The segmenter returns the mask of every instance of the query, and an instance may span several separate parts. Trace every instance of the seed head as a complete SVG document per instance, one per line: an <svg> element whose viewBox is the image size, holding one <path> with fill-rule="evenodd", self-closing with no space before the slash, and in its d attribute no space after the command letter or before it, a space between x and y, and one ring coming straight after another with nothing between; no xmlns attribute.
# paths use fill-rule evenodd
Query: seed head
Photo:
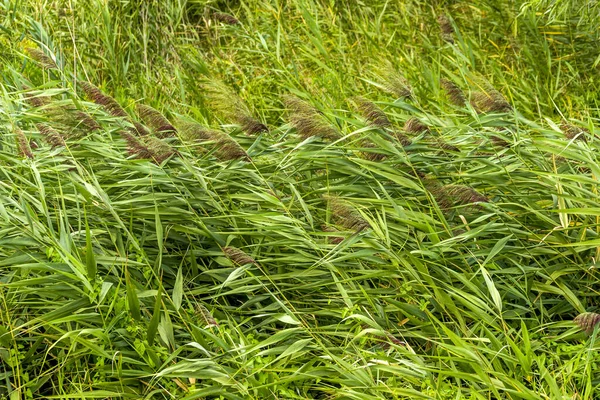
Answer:
<svg viewBox="0 0 600 400"><path fill-rule="evenodd" d="M378 161L382 161L386 159L388 155L380 153L369 151L364 151L362 152L361 152L363 157L368 160L377 162ZM366 140L362 142L362 147L368 149L372 149L376 150L380 148L374 143L370 141Z"/></svg>
<svg viewBox="0 0 600 400"><path fill-rule="evenodd" d="M493 135L490 139L492 144L497 147L507 148L510 147L510 143L501 137Z"/></svg>
<svg viewBox="0 0 600 400"><path fill-rule="evenodd" d="M412 117L406 121L403 128L405 132L416 134L424 132L429 131L429 127L421 122L420 120L414 117Z"/></svg>
<svg viewBox="0 0 600 400"><path fill-rule="evenodd" d="M201 304L197 304L196 307L196 311L197 313L201 318L204 322L206 327L219 327L218 323L207 308Z"/></svg>
<svg viewBox="0 0 600 400"><path fill-rule="evenodd" d="M460 150L459 148L441 139L437 139L436 141L437 145L441 150L446 151L455 152L459 152Z"/></svg>
<svg viewBox="0 0 600 400"><path fill-rule="evenodd" d="M398 98L406 99L412 97L412 89L410 85L406 79L397 71L389 69L384 77L384 89Z"/></svg>
<svg viewBox="0 0 600 400"><path fill-rule="evenodd" d="M41 107L50 104L51 101L50 97L46 96L37 96L30 93L25 93L24 95L24 99L30 106L35 107ZM30 88L24 85L24 89L27 90Z"/></svg>
<svg viewBox="0 0 600 400"><path fill-rule="evenodd" d="M166 117L157 110L149 106L141 104L137 104L136 107L137 111L144 123L150 127L153 131L157 133L157 136L161 138L170 137L174 136L177 132L174 126L170 123Z"/></svg>
<svg viewBox="0 0 600 400"><path fill-rule="evenodd" d="M563 121L560 126L566 138L570 140L580 140L586 142L589 135L592 135L588 129L570 124L566 121Z"/></svg>
<svg viewBox="0 0 600 400"><path fill-rule="evenodd" d="M218 158L225 161L239 159L250 161L250 158L244 149L233 139L227 135L220 132L217 133L219 134L215 134L215 139L216 147L218 151L217 154Z"/></svg>
<svg viewBox="0 0 600 400"><path fill-rule="evenodd" d="M95 131L100 129L100 126L90 115L83 111L79 110L74 110L73 115L75 119L78 123L78 125L86 128L90 131Z"/></svg>
<svg viewBox="0 0 600 400"><path fill-rule="evenodd" d="M97 104L103 106L108 113L114 116L119 117L123 117L127 118L129 116L126 112L119 104L115 99L109 96L104 94L101 90L92 84L88 82L80 81L79 85L88 98Z"/></svg>
<svg viewBox="0 0 600 400"><path fill-rule="evenodd" d="M133 134L137 136L148 136L150 135L150 131L142 124L136 121L132 121L133 127L128 130Z"/></svg>
<svg viewBox="0 0 600 400"><path fill-rule="evenodd" d="M443 78L440 81L441 86L444 90L449 101L453 104L460 107L464 106L466 103L466 99L461 89L453 82L447 79Z"/></svg>
<svg viewBox="0 0 600 400"><path fill-rule="evenodd" d="M342 200L334 197L329 197L329 205L334 222L346 228L359 232L370 227L370 225L355 208Z"/></svg>
<svg viewBox="0 0 600 400"><path fill-rule="evenodd" d="M407 146L411 144L412 142L410 138L401 132L396 131L395 133L394 131L394 135L398 141L399 141L402 146Z"/></svg>
<svg viewBox="0 0 600 400"><path fill-rule="evenodd" d="M235 247L231 246L227 246L222 248L223 252L226 256L228 258L234 263L241 266L249 264L257 264L255 260L250 256L243 251Z"/></svg>
<svg viewBox="0 0 600 400"><path fill-rule="evenodd" d="M489 202L489 199L470 187L463 185L456 185L452 184L443 186L436 182L430 181L428 184L429 189L435 198L441 209L448 209L454 206L461 205L468 205L470 204L475 205L479 203L485 203Z"/></svg>
<svg viewBox="0 0 600 400"><path fill-rule="evenodd" d="M250 116L246 115L241 115L237 118L237 122L241 125L242 130L248 135L254 135L265 132L268 132L269 130L267 126L256 119Z"/></svg>
<svg viewBox="0 0 600 400"><path fill-rule="evenodd" d="M327 236L327 239L329 243L333 244L337 244L341 243L344 239L344 237L340 236ZM324 224L320 226L323 232L338 232L340 231L332 227Z"/></svg>
<svg viewBox="0 0 600 400"><path fill-rule="evenodd" d="M477 79L476 81L478 89L472 92L470 102L471 104L478 113L497 112L509 112L512 110L512 106L507 101L502 94L486 81L482 79Z"/></svg>
<svg viewBox="0 0 600 400"><path fill-rule="evenodd" d="M297 131L300 136L305 139L316 136L326 139L336 140L340 137L339 133L325 120L321 112L308 103L294 96L286 95L284 101L290 117L290 123Z"/></svg>
<svg viewBox="0 0 600 400"><path fill-rule="evenodd" d="M225 133L207 128L197 123L184 121L181 121L178 125L180 134L183 140L191 142L205 141L214 143L214 154L219 160L226 161L237 159L240 159L249 161L251 160L246 152L235 140Z"/></svg>
<svg viewBox="0 0 600 400"><path fill-rule="evenodd" d="M137 137L129 132L125 131L120 133L127 143L129 154L135 156L135 158L144 159L152 159L156 164L160 164L170 157L176 154L176 151L166 143L159 139L153 136Z"/></svg>
<svg viewBox="0 0 600 400"><path fill-rule="evenodd" d="M574 320L577 325L588 334L591 334L596 326L600 323L600 314L591 312L586 312L578 315Z"/></svg>
<svg viewBox="0 0 600 400"><path fill-rule="evenodd" d="M357 97L354 101L358 110L361 115L369 124L371 126L382 128L387 128L391 126L391 123L384 112L377 105L370 101L366 99L361 97Z"/></svg>
<svg viewBox="0 0 600 400"><path fill-rule="evenodd" d="M438 18L438 22L440 29L441 36L443 40L449 43L454 43L454 38L453 34L456 33L448 16L444 15L440 15Z"/></svg>
<svg viewBox="0 0 600 400"><path fill-rule="evenodd" d="M33 154L30 147L29 142L26 136L19 128L15 127L15 131L17 144L18 153L20 157L26 157L32 159L34 158Z"/></svg>
<svg viewBox="0 0 600 400"><path fill-rule="evenodd" d="M51 69L58 69L56 62L49 56L45 54L42 50L35 48L28 48L27 51L32 59L39 63L41 67L48 70Z"/></svg>
<svg viewBox="0 0 600 400"><path fill-rule="evenodd" d="M53 148L64 146L66 145L65 141L61 134L50 126L46 124L40 123L35 125L37 126L38 130L46 142Z"/></svg>
<svg viewBox="0 0 600 400"><path fill-rule="evenodd" d="M238 19L231 15L226 13L220 12L213 12L212 15L212 19L219 22L229 25L238 25L241 23Z"/></svg>
<svg viewBox="0 0 600 400"><path fill-rule="evenodd" d="M254 135L263 132L268 132L268 127L253 117L252 113L249 108L244 102L230 87L219 81L213 80L209 81L205 81L202 85L206 98L212 108L224 118L232 121L241 126L241 128L247 135Z"/></svg>

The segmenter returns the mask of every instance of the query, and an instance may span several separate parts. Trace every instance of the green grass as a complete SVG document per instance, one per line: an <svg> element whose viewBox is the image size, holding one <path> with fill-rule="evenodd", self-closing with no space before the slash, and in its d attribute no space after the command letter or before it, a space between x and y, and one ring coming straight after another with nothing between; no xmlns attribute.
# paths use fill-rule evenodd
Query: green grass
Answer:
<svg viewBox="0 0 600 400"><path fill-rule="evenodd" d="M599 311L597 259L600 255L600 233L598 105L600 89L598 5L585 1L405 1L252 0L235 2L192 0L144 1L7 0L0 4L0 398L11 399L533 399L598 399L597 314L580 314Z"/></svg>

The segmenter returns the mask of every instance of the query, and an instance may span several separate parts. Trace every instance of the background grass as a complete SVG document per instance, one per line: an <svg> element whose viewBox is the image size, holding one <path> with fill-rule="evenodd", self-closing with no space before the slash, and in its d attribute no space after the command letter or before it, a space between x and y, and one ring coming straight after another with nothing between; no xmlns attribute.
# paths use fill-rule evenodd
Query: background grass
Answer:
<svg viewBox="0 0 600 400"><path fill-rule="evenodd" d="M0 4L0 148L0 397L13 400L50 398L243 399L593 399L600 396L595 331L589 337L571 322L576 315L598 309L597 261L600 251L597 153L599 5L586 1L380 1L252 0L237 2L177 0L159 1L5 1ZM178 130L174 133L157 114L144 114L141 104L156 108ZM249 120L269 126L246 134ZM461 89L449 94L447 81Z"/></svg>

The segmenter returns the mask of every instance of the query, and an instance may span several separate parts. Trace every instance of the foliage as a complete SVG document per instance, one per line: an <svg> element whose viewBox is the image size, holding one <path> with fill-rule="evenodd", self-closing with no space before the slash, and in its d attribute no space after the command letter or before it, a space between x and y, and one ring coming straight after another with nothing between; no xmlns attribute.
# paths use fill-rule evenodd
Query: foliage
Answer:
<svg viewBox="0 0 600 400"><path fill-rule="evenodd" d="M235 2L205 0L131 1L5 0L0 9L0 398L265 399L592 399L600 396L595 347L599 316L597 259L600 255L599 148L597 129L600 71L597 51L600 4L581 0L407 1L252 0Z"/></svg>

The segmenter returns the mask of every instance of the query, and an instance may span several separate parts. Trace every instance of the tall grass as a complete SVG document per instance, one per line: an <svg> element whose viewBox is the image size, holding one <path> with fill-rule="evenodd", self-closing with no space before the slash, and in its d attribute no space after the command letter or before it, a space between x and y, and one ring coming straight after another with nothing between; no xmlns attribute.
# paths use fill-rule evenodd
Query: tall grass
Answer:
<svg viewBox="0 0 600 400"><path fill-rule="evenodd" d="M594 399L600 395L597 366L599 220L597 110L598 5L580 1L423 2L279 0L224 2L180 0L136 2L106 1L73 2L28 0L0 3L0 85L0 398L265 399Z"/></svg>

